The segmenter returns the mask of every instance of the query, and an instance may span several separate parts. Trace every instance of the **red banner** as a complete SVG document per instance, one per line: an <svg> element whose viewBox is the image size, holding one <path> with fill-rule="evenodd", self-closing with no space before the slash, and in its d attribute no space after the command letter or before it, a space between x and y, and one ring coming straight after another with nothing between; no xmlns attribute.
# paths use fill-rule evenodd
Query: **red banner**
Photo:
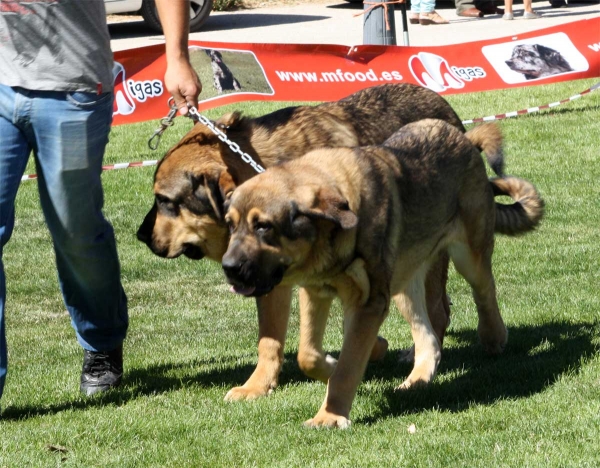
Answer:
<svg viewBox="0 0 600 468"><path fill-rule="evenodd" d="M253 100L294 101L330 101L339 99L363 88L387 82L407 82L424 86L442 94L465 93L535 85L600 76L600 18L593 18L506 38L435 47L308 45L286 44L243 44L189 41L191 60L203 84L199 111L235 102ZM163 80L166 64L163 45L115 52L115 85L114 125L161 118L166 116L169 93L164 89Z"/></svg>

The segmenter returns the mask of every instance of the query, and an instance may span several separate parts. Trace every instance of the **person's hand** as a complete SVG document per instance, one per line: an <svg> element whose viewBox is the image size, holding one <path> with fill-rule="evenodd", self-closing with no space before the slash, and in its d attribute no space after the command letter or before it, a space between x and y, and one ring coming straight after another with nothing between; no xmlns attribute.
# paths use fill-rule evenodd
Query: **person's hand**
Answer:
<svg viewBox="0 0 600 468"><path fill-rule="evenodd" d="M197 107L198 103L198 96L202 90L202 86L198 77L195 71L188 60L183 59L172 64L168 64L165 76L165 86L174 99L174 102L181 115L186 115L188 112L188 106L192 106Z"/></svg>

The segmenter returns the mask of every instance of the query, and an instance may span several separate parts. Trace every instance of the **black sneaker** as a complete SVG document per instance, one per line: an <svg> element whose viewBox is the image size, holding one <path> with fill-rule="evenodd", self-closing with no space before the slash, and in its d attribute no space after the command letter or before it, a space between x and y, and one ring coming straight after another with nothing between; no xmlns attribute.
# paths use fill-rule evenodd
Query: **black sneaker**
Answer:
<svg viewBox="0 0 600 468"><path fill-rule="evenodd" d="M123 373L123 349L121 344L117 349L107 352L96 352L84 350L84 359L80 382L80 388L82 392L89 396L98 392L103 392L120 385Z"/></svg>

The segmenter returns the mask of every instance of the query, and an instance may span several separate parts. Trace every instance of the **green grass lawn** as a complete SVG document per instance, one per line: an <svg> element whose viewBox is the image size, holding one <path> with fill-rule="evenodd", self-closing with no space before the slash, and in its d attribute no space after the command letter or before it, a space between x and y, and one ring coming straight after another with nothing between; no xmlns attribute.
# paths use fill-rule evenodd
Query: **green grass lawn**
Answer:
<svg viewBox="0 0 600 468"><path fill-rule="evenodd" d="M466 283L452 271L449 286L453 314L436 383L425 389L394 393L411 368L397 362L397 352L411 344L409 328L394 308L380 331L390 342L391 351L382 363L370 365L353 406L349 431L303 429L302 422L315 414L325 395L325 386L303 376L295 361L298 338L298 312L294 304L280 386L270 397L252 402L227 403L222 400L228 389L245 381L256 362L257 323L254 302L229 293L218 263L159 259L135 238L135 232L152 201L153 167L104 172L107 215L115 227L121 259L123 281L130 303L130 331L125 346L126 376L120 389L88 399L78 393L82 354L59 294L51 244L41 215L35 180L23 183L17 199L17 225L4 254L8 293L6 316L10 363L0 422L0 467L237 467L260 466L289 467L600 467L600 334L598 314L600 309L600 91L565 106L500 122L505 138L507 173L531 180L546 200L546 216L539 231L521 238L498 237L494 258L500 308L509 329L509 343L503 356L485 357L476 339L477 314ZM595 85L596 79L568 83L447 97L463 119L502 113L556 101ZM189 129L191 122L181 117L165 134L158 153L149 152L146 143L158 122L115 127L112 134L105 163L157 159ZM249 115L261 115L289 103L246 103L206 112L213 119L227 110L240 109ZM336 303L326 337L326 349L335 354L341 347L341 310Z"/></svg>

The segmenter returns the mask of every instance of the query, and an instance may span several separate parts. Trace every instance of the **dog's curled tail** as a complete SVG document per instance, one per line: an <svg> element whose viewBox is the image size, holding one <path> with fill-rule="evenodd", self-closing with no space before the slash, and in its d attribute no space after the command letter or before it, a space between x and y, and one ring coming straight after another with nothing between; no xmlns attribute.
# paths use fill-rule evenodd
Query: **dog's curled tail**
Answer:
<svg viewBox="0 0 600 468"><path fill-rule="evenodd" d="M503 204L496 202L496 213L495 232L512 236L526 233L535 229L538 225L544 214L544 202L533 184L526 180L514 177L506 177L489 179L495 196L510 196L515 203L509 204Z"/></svg>
<svg viewBox="0 0 600 468"><path fill-rule="evenodd" d="M485 153L487 159L489 164L495 173L501 178L504 174L503 140L500 128L497 124L492 123L488 123L477 126L470 130L465 134L472 144Z"/></svg>

